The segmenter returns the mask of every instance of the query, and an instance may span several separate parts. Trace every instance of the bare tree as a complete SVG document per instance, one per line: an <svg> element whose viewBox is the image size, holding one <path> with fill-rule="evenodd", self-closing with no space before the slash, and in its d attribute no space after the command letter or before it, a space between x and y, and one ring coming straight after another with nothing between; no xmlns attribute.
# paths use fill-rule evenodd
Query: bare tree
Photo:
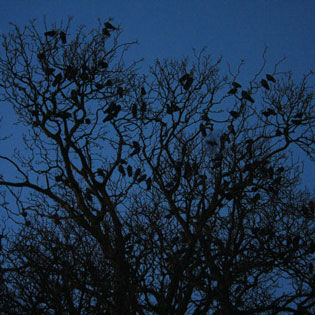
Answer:
<svg viewBox="0 0 315 315"><path fill-rule="evenodd" d="M246 82L240 82L242 63L236 73L220 74L221 59L214 62L204 51L194 54L193 59L156 61L147 76L140 75L136 63L129 65L124 63L124 54L131 44L119 44L120 29L108 22L89 32L83 26L73 35L69 21L67 25L54 26L40 33L33 22L22 30L15 26L7 36L3 35L4 54L0 61L2 99L11 104L17 114L19 123L26 127L24 138L25 152L15 151L13 156L0 156L2 163L15 169L14 179L2 171L0 184L16 203L14 211L3 190L2 207L11 219L22 215L26 226L14 237L7 237L8 243L2 253L2 276L7 305L23 313L43 312L133 314L310 314L315 308L314 239L314 202L310 192L298 190L302 169L290 154L290 147L296 144L314 160L314 92L310 82L311 74L305 76L299 84L294 81L291 73L280 73L278 63L270 75L264 72L266 62L264 53L261 68Z"/></svg>

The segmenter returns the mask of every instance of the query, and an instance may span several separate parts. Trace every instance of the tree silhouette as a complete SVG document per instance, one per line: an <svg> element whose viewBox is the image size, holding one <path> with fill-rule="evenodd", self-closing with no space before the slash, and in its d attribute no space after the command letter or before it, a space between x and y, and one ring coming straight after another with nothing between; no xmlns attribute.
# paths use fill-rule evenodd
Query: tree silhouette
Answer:
<svg viewBox="0 0 315 315"><path fill-rule="evenodd" d="M41 33L33 22L21 30L15 25L9 34L2 36L4 51L0 60L0 83L2 100L11 105L18 117L18 124L26 129L23 138L24 148L10 156L1 155L1 203L9 218L20 224L19 230L10 234L6 228L2 233L4 241L1 251L1 312L24 314L62 313L81 314L261 314L312 314L315 309L315 290L314 257L315 249L314 202L310 192L300 190L298 184L302 171L300 165L291 158L289 149L295 144L314 160L314 96L309 73L297 84L290 73L280 73L276 64L272 74L265 74L265 53L261 69L247 82L241 80L241 69L221 76L221 59L214 61L203 51L194 54L192 59L156 61L147 76L141 75L137 68L138 62L126 64L123 56L132 43L119 44L120 28L107 22L90 31L83 27L74 32L69 23L64 27L55 25ZM14 170L8 175L6 167Z"/></svg>

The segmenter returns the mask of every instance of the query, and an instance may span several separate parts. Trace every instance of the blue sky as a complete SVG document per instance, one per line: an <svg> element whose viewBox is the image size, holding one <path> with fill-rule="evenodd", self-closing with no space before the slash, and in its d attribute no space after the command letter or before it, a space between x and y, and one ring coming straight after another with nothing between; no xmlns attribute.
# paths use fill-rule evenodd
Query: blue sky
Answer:
<svg viewBox="0 0 315 315"><path fill-rule="evenodd" d="M242 58L246 63L244 70L250 76L260 67L264 48L268 45L268 61L267 70L272 68L273 64L282 58L288 57L281 67L282 71L292 70L297 79L312 69L315 70L315 0L309 0L167 0L62 0L0 0L0 33L8 32L8 23L13 22L23 27L32 18L38 19L40 25L45 14L48 23L58 22L62 19L66 20L68 16L73 16L75 25L84 24L89 27L95 27L98 18L106 21L109 17L113 17L113 24L120 24L123 31L122 41L129 41L138 40L139 44L130 51L130 57L135 59L144 58L144 67L148 66L157 58L179 58L192 54L192 48L200 49L207 46L209 53L216 57L222 56L225 65L229 62L235 70ZM304 181L310 188L314 187L312 178L315 178L314 166L305 157L297 152L306 163Z"/></svg>

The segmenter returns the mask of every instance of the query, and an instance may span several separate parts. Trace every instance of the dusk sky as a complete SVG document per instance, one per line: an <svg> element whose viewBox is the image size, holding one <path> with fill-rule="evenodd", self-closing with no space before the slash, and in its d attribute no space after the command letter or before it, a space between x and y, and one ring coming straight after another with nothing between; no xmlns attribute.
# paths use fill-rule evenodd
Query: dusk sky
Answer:
<svg viewBox="0 0 315 315"><path fill-rule="evenodd" d="M120 25L123 32L122 41L131 41L138 40L139 44L129 51L130 59L137 59L144 58L143 70L157 58L179 58L192 55L192 48L201 49L207 46L207 52L216 59L222 55L224 67L229 62L235 70L241 60L245 60L244 73L251 77L261 67L263 48L268 47L266 71L272 71L273 65L284 57L288 58L280 66L281 71L291 70L298 81L303 74L315 69L315 0L307 0L174 0L70 0L0 0L0 33L6 33L9 28L8 22L12 22L22 27L33 18L38 19L38 26L42 26L44 15L49 24L66 20L68 16L73 16L75 25L85 24L88 28L96 26L98 18L105 21L112 17L112 24ZM296 154L305 160L306 172L303 181L310 189L314 188L313 179L315 175L314 165L305 156L297 151Z"/></svg>

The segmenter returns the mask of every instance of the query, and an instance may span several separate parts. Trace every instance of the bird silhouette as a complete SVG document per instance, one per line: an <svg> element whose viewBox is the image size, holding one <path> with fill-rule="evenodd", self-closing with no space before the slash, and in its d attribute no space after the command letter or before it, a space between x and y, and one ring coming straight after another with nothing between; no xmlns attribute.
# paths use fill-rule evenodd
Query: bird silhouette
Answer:
<svg viewBox="0 0 315 315"><path fill-rule="evenodd" d="M102 29L102 34L107 37L110 37L111 35L108 29L106 27Z"/></svg>
<svg viewBox="0 0 315 315"><path fill-rule="evenodd" d="M266 90L270 90L270 88L268 82L264 79L261 80L261 84Z"/></svg>
<svg viewBox="0 0 315 315"><path fill-rule="evenodd" d="M48 76L52 75L55 71L55 69L53 68L46 68L44 71L47 76Z"/></svg>
<svg viewBox="0 0 315 315"><path fill-rule="evenodd" d="M267 80L272 82L275 83L276 81L276 80L272 75L268 74L266 74L266 76Z"/></svg>
<svg viewBox="0 0 315 315"><path fill-rule="evenodd" d="M124 177L126 175L125 170L123 166L123 165L120 164L118 168L118 170L122 175Z"/></svg>
<svg viewBox="0 0 315 315"><path fill-rule="evenodd" d="M65 32L61 31L59 35L61 40L63 44L66 44L67 41Z"/></svg>
<svg viewBox="0 0 315 315"><path fill-rule="evenodd" d="M146 174L144 174L140 176L137 180L138 183L140 183L146 179Z"/></svg>
<svg viewBox="0 0 315 315"><path fill-rule="evenodd" d="M142 96L146 95L146 91L144 87L141 87L141 94Z"/></svg>
<svg viewBox="0 0 315 315"><path fill-rule="evenodd" d="M150 190L151 190L152 183L152 179L151 178L147 178L146 183L148 192Z"/></svg>
<svg viewBox="0 0 315 315"><path fill-rule="evenodd" d="M59 73L55 76L55 78L52 84L53 87L57 86L61 81L62 79L62 75L63 74Z"/></svg>
<svg viewBox="0 0 315 315"><path fill-rule="evenodd" d="M240 113L232 110L232 111L229 112L234 119L238 118L240 115Z"/></svg>
<svg viewBox="0 0 315 315"><path fill-rule="evenodd" d="M137 141L133 141L132 144L133 144L132 146L134 149L134 151L129 155L132 156L140 153L141 148L139 143Z"/></svg>
<svg viewBox="0 0 315 315"><path fill-rule="evenodd" d="M200 124L199 128L203 137L206 137L207 136L206 129L204 125L205 124L200 123Z"/></svg>
<svg viewBox="0 0 315 315"><path fill-rule="evenodd" d="M137 118L137 114L138 108L137 110L137 105L135 102L132 106L132 112L133 118L137 119L135 118Z"/></svg>
<svg viewBox="0 0 315 315"><path fill-rule="evenodd" d="M105 84L108 88L109 87L112 86L113 82L112 84L112 80L108 79Z"/></svg>
<svg viewBox="0 0 315 315"><path fill-rule="evenodd" d="M228 91L229 92L227 93L231 95L236 93L237 92L237 88L235 87L231 89Z"/></svg>
<svg viewBox="0 0 315 315"><path fill-rule="evenodd" d="M303 117L303 113L301 112L298 113L293 116L293 118L296 118L301 119Z"/></svg>
<svg viewBox="0 0 315 315"><path fill-rule="evenodd" d="M105 22L104 25L107 29L112 30L116 30L118 29L109 22Z"/></svg>
<svg viewBox="0 0 315 315"><path fill-rule="evenodd" d="M108 63L102 60L101 59L98 63L98 65L101 69L105 69L108 68Z"/></svg>
<svg viewBox="0 0 315 315"><path fill-rule="evenodd" d="M43 34L47 37L55 37L57 34L58 33L54 30L50 30L52 31L48 31Z"/></svg>
<svg viewBox="0 0 315 315"><path fill-rule="evenodd" d="M133 171L132 173L132 167L133 166L129 165L127 167L127 172L129 177L133 177L132 176Z"/></svg>
<svg viewBox="0 0 315 315"><path fill-rule="evenodd" d="M243 90L241 94L243 99L250 101L252 103L256 102L255 101L248 92Z"/></svg>
<svg viewBox="0 0 315 315"><path fill-rule="evenodd" d="M295 125L297 126L301 124L302 122L302 120L292 119L291 122Z"/></svg>
<svg viewBox="0 0 315 315"><path fill-rule="evenodd" d="M124 92L123 88L119 86L117 89L118 96L121 98L123 97Z"/></svg>
<svg viewBox="0 0 315 315"><path fill-rule="evenodd" d="M139 168L137 168L134 174L134 180L135 180L139 177L141 173L141 169Z"/></svg>
<svg viewBox="0 0 315 315"><path fill-rule="evenodd" d="M243 86L237 82L233 81L232 84L236 89L239 88L241 88Z"/></svg>

